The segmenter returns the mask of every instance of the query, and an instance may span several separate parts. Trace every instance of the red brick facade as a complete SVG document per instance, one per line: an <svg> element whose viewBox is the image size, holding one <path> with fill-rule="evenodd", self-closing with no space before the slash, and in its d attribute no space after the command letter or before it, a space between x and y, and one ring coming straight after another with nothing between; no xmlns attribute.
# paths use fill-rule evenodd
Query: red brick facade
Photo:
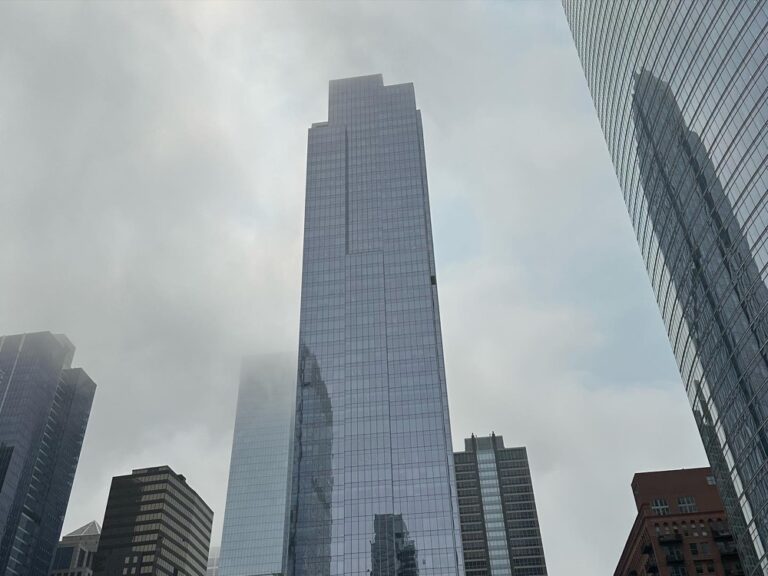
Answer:
<svg viewBox="0 0 768 576"><path fill-rule="evenodd" d="M632 485L638 513L616 570L613 576L743 576L743 572L711 470L707 468L641 473L635 474Z"/></svg>

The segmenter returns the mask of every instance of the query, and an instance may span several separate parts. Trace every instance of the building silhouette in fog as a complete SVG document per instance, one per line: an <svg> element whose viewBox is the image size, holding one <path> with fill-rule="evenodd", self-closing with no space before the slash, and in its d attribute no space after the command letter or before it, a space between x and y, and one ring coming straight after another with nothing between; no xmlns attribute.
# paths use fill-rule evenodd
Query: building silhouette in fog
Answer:
<svg viewBox="0 0 768 576"><path fill-rule="evenodd" d="M296 357L295 353L254 355L245 359L242 365L235 423L221 549L218 563L220 576L259 576L281 573L284 554L284 534L286 527L286 514L291 427L295 402Z"/></svg>
<svg viewBox="0 0 768 576"><path fill-rule="evenodd" d="M0 573L9 576L47 576L60 535L96 387L94 383L81 368L71 368L75 347L64 335L41 332L0 337Z"/></svg>

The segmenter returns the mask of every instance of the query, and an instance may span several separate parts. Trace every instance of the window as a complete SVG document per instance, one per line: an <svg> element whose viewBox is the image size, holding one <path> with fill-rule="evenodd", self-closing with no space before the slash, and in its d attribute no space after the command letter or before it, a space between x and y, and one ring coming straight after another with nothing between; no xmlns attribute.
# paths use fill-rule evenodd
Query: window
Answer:
<svg viewBox="0 0 768 576"><path fill-rule="evenodd" d="M698 555L698 548L697 543L694 542L689 544L691 553L693 556Z"/></svg>
<svg viewBox="0 0 768 576"><path fill-rule="evenodd" d="M687 576L687 572L686 571L685 566L673 566L670 570L670 576Z"/></svg>
<svg viewBox="0 0 768 576"><path fill-rule="evenodd" d="M714 476L713 475L709 475L706 479L708 485L716 485L716 481Z"/></svg>
<svg viewBox="0 0 768 576"><path fill-rule="evenodd" d="M700 554L703 555L708 555L710 554L709 543L705 542L700 542L699 544Z"/></svg>
<svg viewBox="0 0 768 576"><path fill-rule="evenodd" d="M665 499L661 498L657 498L652 501L651 506L652 511L659 515L665 515L669 513L669 507Z"/></svg>
<svg viewBox="0 0 768 576"><path fill-rule="evenodd" d="M692 513L697 512L697 508L695 498L691 496L683 496L678 498L678 507L681 513Z"/></svg>

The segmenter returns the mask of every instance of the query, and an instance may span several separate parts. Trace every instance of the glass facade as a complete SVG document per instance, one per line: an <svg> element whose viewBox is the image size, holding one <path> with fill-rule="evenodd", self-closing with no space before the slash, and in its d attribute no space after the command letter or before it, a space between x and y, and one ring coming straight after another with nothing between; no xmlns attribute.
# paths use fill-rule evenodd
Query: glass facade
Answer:
<svg viewBox="0 0 768 576"><path fill-rule="evenodd" d="M295 393L296 353L253 356L243 361L238 399L221 549L219 560L219 575L224 576L256 576L280 573L282 569L284 533L286 521L287 487L290 439Z"/></svg>
<svg viewBox="0 0 768 576"><path fill-rule="evenodd" d="M176 473L167 466L134 470L130 475L113 477L93 569L94 576L206 576L208 566L209 550L213 512L188 484L184 476Z"/></svg>
<svg viewBox="0 0 768 576"><path fill-rule="evenodd" d="M402 576L445 576L463 574L438 303L421 120L412 84L384 86L380 74L330 82L329 121L314 124L309 132L299 353L295 420L291 461L292 479L286 569L293 576L336 576L372 573Z"/></svg>
<svg viewBox="0 0 768 576"><path fill-rule="evenodd" d="M96 386L83 370L70 368L75 348L65 336L43 332L0 337L0 573L9 576L47 576L60 535L94 395Z"/></svg>
<svg viewBox="0 0 768 576"><path fill-rule="evenodd" d="M491 435L490 437L472 437L465 440L465 452L454 453L466 576L546 576L547 572L526 448L505 448L502 436Z"/></svg>
<svg viewBox="0 0 768 576"><path fill-rule="evenodd" d="M745 2L606 2L565 0L565 10L592 94L629 212L693 411L738 544L746 574L768 573L768 436L765 425L768 420L768 290L766 286L768 239L768 103L768 5L764 0Z"/></svg>

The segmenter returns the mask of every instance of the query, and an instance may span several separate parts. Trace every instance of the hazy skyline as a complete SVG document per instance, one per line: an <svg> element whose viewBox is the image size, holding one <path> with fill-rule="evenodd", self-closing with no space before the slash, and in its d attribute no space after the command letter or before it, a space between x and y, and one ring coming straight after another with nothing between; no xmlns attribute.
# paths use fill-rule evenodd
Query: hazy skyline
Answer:
<svg viewBox="0 0 768 576"><path fill-rule="evenodd" d="M388 83L413 82L423 119L454 447L471 434L503 433L508 446L527 445L549 571L582 574L612 572L635 515L630 482L635 471L701 466L706 462L564 16L559 2L460 4L88 3L0 4L0 180L0 275L6 296L0 304L2 334L46 330L65 333L77 348L76 357L98 386L63 533L103 517L111 476L166 463L182 474L215 511L214 543L220 539L241 355L296 349L307 128L327 116L328 80L381 72Z"/></svg>

